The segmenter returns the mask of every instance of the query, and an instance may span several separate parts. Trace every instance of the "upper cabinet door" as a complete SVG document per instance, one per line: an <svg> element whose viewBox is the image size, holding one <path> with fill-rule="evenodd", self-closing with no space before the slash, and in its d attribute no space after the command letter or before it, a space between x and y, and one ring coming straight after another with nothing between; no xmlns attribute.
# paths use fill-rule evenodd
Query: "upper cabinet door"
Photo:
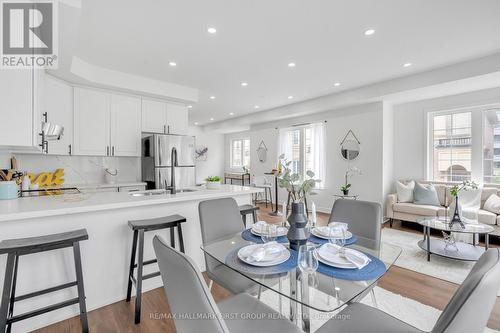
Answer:
<svg viewBox="0 0 500 333"><path fill-rule="evenodd" d="M188 110L187 106L183 105L175 104L167 104L167 132L171 134L181 134L185 135L188 130Z"/></svg>
<svg viewBox="0 0 500 333"><path fill-rule="evenodd" d="M140 98L123 95L111 95L111 156L141 156L141 100Z"/></svg>
<svg viewBox="0 0 500 333"><path fill-rule="evenodd" d="M142 99L142 132L162 133L166 133L167 115L166 116L167 108L166 103L154 100Z"/></svg>
<svg viewBox="0 0 500 333"><path fill-rule="evenodd" d="M31 147L35 146L34 111L32 106L33 96L33 70L2 70L0 76L0 146Z"/></svg>
<svg viewBox="0 0 500 333"><path fill-rule="evenodd" d="M41 113L47 112L47 118L48 122L64 126L64 132L60 139L56 141L50 141L48 145L48 153L55 155L69 155L73 147L73 110L74 106L73 99L73 88L68 84L60 80L45 75L43 82L43 86L44 92L43 97L43 101L41 109Z"/></svg>
<svg viewBox="0 0 500 333"><path fill-rule="evenodd" d="M106 156L111 148L109 145L109 95L100 91L82 88L74 88L74 155Z"/></svg>

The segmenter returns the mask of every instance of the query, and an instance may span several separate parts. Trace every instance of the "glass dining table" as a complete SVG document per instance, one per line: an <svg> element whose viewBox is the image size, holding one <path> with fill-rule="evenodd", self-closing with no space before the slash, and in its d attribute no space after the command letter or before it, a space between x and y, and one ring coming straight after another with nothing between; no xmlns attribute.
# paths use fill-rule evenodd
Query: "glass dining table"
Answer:
<svg viewBox="0 0 500 333"><path fill-rule="evenodd" d="M262 289L279 304L279 313L282 309L282 299L286 299L289 306L287 317L306 332L310 332L311 326L311 310L317 311L321 313L331 313L351 302L358 301L370 292L377 282L390 268L401 254L401 248L393 245L382 243L379 250L373 250L359 245L353 244L345 247L351 248L372 256L378 259L382 268L377 276L366 279L362 277L355 278L345 277L342 273L338 276L323 273L319 270L313 274L313 278L309 275L305 278L301 278L303 274L296 263L277 272L261 270L234 258L234 254L242 247L255 243L246 240L238 233L207 244L201 247L206 256L214 259L216 263L225 269L239 273L237 276L242 276L250 282L248 292L252 289ZM288 243L283 244L288 248ZM238 283L235 278L234 284ZM293 255L294 250L290 250Z"/></svg>

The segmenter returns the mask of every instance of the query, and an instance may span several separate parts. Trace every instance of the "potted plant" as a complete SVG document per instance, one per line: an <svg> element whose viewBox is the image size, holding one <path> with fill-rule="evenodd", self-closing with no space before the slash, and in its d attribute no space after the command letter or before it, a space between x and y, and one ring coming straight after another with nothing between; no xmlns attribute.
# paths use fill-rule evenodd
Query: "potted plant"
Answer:
<svg viewBox="0 0 500 333"><path fill-rule="evenodd" d="M354 175L360 175L361 173L361 171L356 167L350 167L346 170L345 177L345 182L344 184L340 189L344 196L349 194L350 187L351 189L352 184L349 183L349 177L353 176Z"/></svg>
<svg viewBox="0 0 500 333"><path fill-rule="evenodd" d="M277 174L277 178L279 186L287 190L292 204L292 208L291 213L288 217L288 221L290 225L287 235L292 249L298 250L299 246L307 243L307 239L309 238L309 233L305 228L308 221L305 212L304 201L306 197L320 180L318 179L314 179L315 173L309 170L306 173L306 179L304 179L298 174L293 172L290 167L291 161L289 161L281 154L280 159L281 170Z"/></svg>
<svg viewBox="0 0 500 333"><path fill-rule="evenodd" d="M220 181L221 181L220 177L218 176L210 176L206 178L206 188L209 189L219 189L221 185Z"/></svg>
<svg viewBox="0 0 500 333"><path fill-rule="evenodd" d="M455 185L449 189L451 194L455 199L455 207L452 219L450 221L450 227L451 227L456 223L460 224L461 228L466 228L461 219L459 207L458 197L460 192L463 191L467 191L470 189L476 189L479 187L478 186L475 182L466 180L459 184Z"/></svg>

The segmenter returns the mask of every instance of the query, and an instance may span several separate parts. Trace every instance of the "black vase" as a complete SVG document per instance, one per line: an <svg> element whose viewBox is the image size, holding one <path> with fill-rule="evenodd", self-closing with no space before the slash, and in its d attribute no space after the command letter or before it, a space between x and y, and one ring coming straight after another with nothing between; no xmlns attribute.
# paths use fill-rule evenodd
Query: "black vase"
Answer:
<svg viewBox="0 0 500 333"><path fill-rule="evenodd" d="M303 203L292 203L292 209L291 213L287 219L290 225L287 237L290 243L290 248L297 251L300 246L306 244L309 237L309 232L306 227L308 220L305 211Z"/></svg>

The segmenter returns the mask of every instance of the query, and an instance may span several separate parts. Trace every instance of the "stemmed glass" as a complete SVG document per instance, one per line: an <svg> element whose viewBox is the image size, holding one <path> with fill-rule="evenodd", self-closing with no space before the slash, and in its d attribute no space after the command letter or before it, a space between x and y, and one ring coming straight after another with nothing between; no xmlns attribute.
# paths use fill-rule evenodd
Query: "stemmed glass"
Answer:
<svg viewBox="0 0 500 333"><path fill-rule="evenodd" d="M304 283L306 283L310 286L317 288L318 284L318 281L315 273L318 269L319 263L315 253L316 246L312 244L307 244L299 246L298 257L298 266L301 272L301 279L304 287ZM307 276L307 280L302 280L302 277Z"/></svg>
<svg viewBox="0 0 500 333"><path fill-rule="evenodd" d="M261 234L261 238L264 244L271 242L276 240L277 236L277 226L273 224L266 224L263 229Z"/></svg>
<svg viewBox="0 0 500 333"><path fill-rule="evenodd" d="M328 241L332 244L337 245L339 250L339 253L342 254L344 253L344 248L346 241L347 226L343 224L339 224L334 222L328 225L329 229L329 236Z"/></svg>

